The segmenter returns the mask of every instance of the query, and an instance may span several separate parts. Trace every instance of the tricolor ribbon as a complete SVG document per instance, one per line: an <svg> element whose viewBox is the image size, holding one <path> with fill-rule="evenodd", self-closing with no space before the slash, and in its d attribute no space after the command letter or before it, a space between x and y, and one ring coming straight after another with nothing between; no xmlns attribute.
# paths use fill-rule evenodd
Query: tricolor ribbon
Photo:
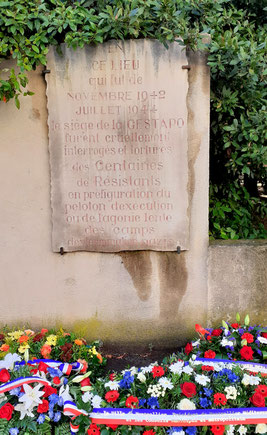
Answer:
<svg viewBox="0 0 267 435"><path fill-rule="evenodd" d="M221 410L220 409L204 410L171 410L167 409L155 410L133 409L117 408L97 408L89 415L93 423L100 424L130 425L131 426L158 426L171 427L192 426L221 425L250 424L267 423L267 408L241 408L237 409L233 408Z"/></svg>
<svg viewBox="0 0 267 435"><path fill-rule="evenodd" d="M67 375L70 375L71 371L78 371L78 372L83 368L83 364L77 362L69 364L67 363L61 363L63 362L47 359L36 359L32 360L29 360L27 363L33 365L39 364L41 362L45 363L47 365L52 368L57 368L63 373ZM15 364L17 366L25 365L26 363L27 362L23 361Z"/></svg>
<svg viewBox="0 0 267 435"><path fill-rule="evenodd" d="M73 421L74 419L80 415L84 415L87 416L88 414L85 410L79 409L77 407L75 403L70 401L65 401L64 403L63 414L67 416L70 416ZM79 425L75 425L71 422L70 421L70 425L71 433L73 434L77 433L79 430Z"/></svg>
<svg viewBox="0 0 267 435"><path fill-rule="evenodd" d="M17 388L23 386L23 384L28 384L36 382L39 383L43 384L45 386L49 386L52 384L48 381L43 379L43 378L36 376L32 376L30 377L21 377L9 382L2 385L1 384L0 390L0 394L7 392L15 388Z"/></svg>
<svg viewBox="0 0 267 435"><path fill-rule="evenodd" d="M240 366L241 368L254 373L258 373L263 375L267 375L267 366L266 364L256 363L245 361L238 361L219 359L214 358L216 359L201 358L197 357L193 362L193 366L195 364L200 364L215 367L213 366L219 363L224 363L227 368L231 368L235 366L236 365Z"/></svg>

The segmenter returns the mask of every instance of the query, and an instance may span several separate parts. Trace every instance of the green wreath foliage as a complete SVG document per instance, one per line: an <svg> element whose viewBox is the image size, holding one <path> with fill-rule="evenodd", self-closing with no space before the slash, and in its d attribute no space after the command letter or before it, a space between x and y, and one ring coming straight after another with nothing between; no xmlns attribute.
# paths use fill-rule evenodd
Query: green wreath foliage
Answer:
<svg viewBox="0 0 267 435"><path fill-rule="evenodd" d="M49 46L65 43L74 49L91 43L95 44L102 43L110 39L153 38L158 39L167 47L170 42L177 41L194 50L207 48L203 45L201 33L210 33L211 41L209 46L208 62L211 72L211 147L210 232L211 238L235 239L244 238L265 238L267 234L266 227L266 175L267 153L264 145L267 133L266 122L266 78L267 74L266 57L266 0L84 0L77 1L67 0L0 0L0 61L11 57L16 60L17 70L0 69L0 100L6 102L13 98L19 109L19 96L32 94L27 89L27 73L40 64L45 65Z"/></svg>

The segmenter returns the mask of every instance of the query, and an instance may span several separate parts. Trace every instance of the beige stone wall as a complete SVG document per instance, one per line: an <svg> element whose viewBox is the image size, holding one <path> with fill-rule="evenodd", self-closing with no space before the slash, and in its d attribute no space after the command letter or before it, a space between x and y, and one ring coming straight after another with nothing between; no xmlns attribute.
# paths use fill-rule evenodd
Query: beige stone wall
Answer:
<svg viewBox="0 0 267 435"><path fill-rule="evenodd" d="M0 324L30 324L33 328L43 325L56 325L71 326L87 337L98 338L108 341L159 343L163 345L178 344L192 331L196 319L204 325L207 315L208 208L209 72L205 62L205 56L198 54L187 54L191 68L188 72L189 92L187 97L189 132L188 144L189 172L188 192L189 196L190 238L189 251L180 253L126 252L115 254L106 254L82 252L69 253L62 256L52 252L51 239L50 174L48 148L47 115L45 89L45 82L40 68L30 74L29 90L36 92L34 96L21 98L21 109L17 110L12 101L7 104L0 102L0 167L1 187L0 191L1 209L0 227L1 237L0 265L1 275L1 305Z"/></svg>
<svg viewBox="0 0 267 435"><path fill-rule="evenodd" d="M266 240L246 241L218 241L211 242L209 250L209 264L208 319L211 324L223 318L227 320L233 319L238 311L244 317L249 312L252 323L256 323L267 324L267 270L266 266L267 254L267 244Z"/></svg>

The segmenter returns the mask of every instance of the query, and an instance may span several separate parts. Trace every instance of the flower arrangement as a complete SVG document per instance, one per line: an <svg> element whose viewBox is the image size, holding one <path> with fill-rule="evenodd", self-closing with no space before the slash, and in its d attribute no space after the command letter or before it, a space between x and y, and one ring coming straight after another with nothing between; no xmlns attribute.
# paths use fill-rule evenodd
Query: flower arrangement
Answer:
<svg viewBox="0 0 267 435"><path fill-rule="evenodd" d="M183 357L187 359L194 354L199 357L249 361L260 362L264 362L267 358L267 328L259 326L249 326L250 321L248 315L245 317L244 324L240 324L240 317L237 313L236 319L233 323L222 321L222 325L216 328L208 328L204 329L200 325L196 325L196 331L199 337L185 346Z"/></svg>
<svg viewBox="0 0 267 435"><path fill-rule="evenodd" d="M205 410L214 409L219 411L234 408L239 409L244 408L253 410L265 407L267 398L267 380L265 376L259 373L253 373L249 372L238 364L230 364L226 362L217 362L208 359L205 365L194 360L184 362L173 355L169 359L168 364L151 364L146 367L139 368L133 367L118 374L113 373L106 379L99 379L86 391L80 390L76 398L77 406L90 413L95 408L105 408L116 408L136 409L159 410L163 409L184 411ZM220 424L202 427L191 426L187 427L152 427L130 427L126 425L118 426L111 423L105 426L96 424L94 420L88 428L88 421L83 414L74 419L81 432L90 435L105 435L113 433L125 435L129 433L134 434L152 435L159 434L178 434L182 435L209 434L221 435L267 433L267 424L247 425L240 424L236 426ZM267 407L265 413L265 420L267 423Z"/></svg>
<svg viewBox="0 0 267 435"><path fill-rule="evenodd" d="M184 352L168 356L160 365L156 362L141 368L132 367L121 372L99 377L102 358L97 349L97 343L87 345L85 340L63 330L55 331L42 330L37 333L30 330L2 331L0 338L0 435L30 435L36 433L42 435L84 434L91 435L157 435L179 435L211 434L218 435L267 434L267 366L263 364L265 341L258 338L264 337L264 328L249 326L248 316L243 327L223 322L221 328L211 329L195 325L200 337L196 342L188 343ZM248 354L244 353L244 347L251 347L253 354L252 363L248 363ZM220 342L225 338L234 345L229 350ZM132 420L132 414L137 418L145 414L147 419L139 420L139 426ZM166 420L164 413L174 415L180 420ZM202 426L194 425L195 418L202 418ZM254 415L254 419L247 420L244 415ZM158 426L158 421L164 421L164 425ZM228 360L217 359L228 356ZM240 363L234 359L241 359Z"/></svg>
<svg viewBox="0 0 267 435"><path fill-rule="evenodd" d="M73 332L66 332L62 329L56 330L41 329L41 331L35 332L30 329L23 329L13 330L3 329L0 333L0 360L4 358L8 353L17 353L26 361L33 358L42 359L51 359L64 362L79 361L84 362L92 373L92 377L100 374L103 366L106 362L99 352L99 346L100 342L96 341L88 344L84 338L78 337Z"/></svg>

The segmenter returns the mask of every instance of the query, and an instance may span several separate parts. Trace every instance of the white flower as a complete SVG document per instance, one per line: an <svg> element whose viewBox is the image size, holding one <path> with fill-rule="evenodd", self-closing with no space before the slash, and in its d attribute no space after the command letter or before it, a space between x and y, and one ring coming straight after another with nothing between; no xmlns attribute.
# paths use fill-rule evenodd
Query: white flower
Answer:
<svg viewBox="0 0 267 435"><path fill-rule="evenodd" d="M146 381L146 377L144 373L140 372L139 372L137 376L137 379L141 381L141 382L145 382Z"/></svg>
<svg viewBox="0 0 267 435"><path fill-rule="evenodd" d="M243 435L247 433L247 428L245 426L241 425L238 429L237 432L241 435Z"/></svg>
<svg viewBox="0 0 267 435"><path fill-rule="evenodd" d="M200 343L200 339L199 339L194 342L192 342L192 346L195 347L199 345Z"/></svg>
<svg viewBox="0 0 267 435"><path fill-rule="evenodd" d="M257 424L256 427L255 433L260 434L266 434L267 432L267 425L264 423L260 423L262 424Z"/></svg>
<svg viewBox="0 0 267 435"><path fill-rule="evenodd" d="M210 378L209 377L205 375L201 375L197 374L195 377L195 381L199 384L203 386L205 386L210 382Z"/></svg>
<svg viewBox="0 0 267 435"><path fill-rule="evenodd" d="M25 404L24 403L22 404L17 404L14 408L15 410L20 412L20 420L24 419L26 417L24 416L34 417L34 414L32 413L34 405L33 403L32 406L28 408L25 408ZM24 389L25 387L26 383L25 385L24 383Z"/></svg>
<svg viewBox="0 0 267 435"><path fill-rule="evenodd" d="M106 383L105 384L105 388L110 388L110 390L118 390L119 388L119 382L115 381L110 381Z"/></svg>
<svg viewBox="0 0 267 435"><path fill-rule="evenodd" d="M183 399L178 403L177 408L177 409L182 410L195 410L196 408L195 404L191 401L188 399Z"/></svg>
<svg viewBox="0 0 267 435"><path fill-rule="evenodd" d="M40 391L38 390L44 386L41 384L39 384L33 388L28 385L29 384L25 384L23 385L25 394L23 394L20 398L19 396L19 401L24 403L25 410L26 409L30 409L31 407L36 405L42 403L42 400L40 399L45 393L44 391Z"/></svg>
<svg viewBox="0 0 267 435"><path fill-rule="evenodd" d="M251 376L247 374L244 374L241 383L242 381L242 384L246 386L249 385L259 385L260 381L260 378L256 376Z"/></svg>
<svg viewBox="0 0 267 435"><path fill-rule="evenodd" d="M227 429L226 435L234 435L235 426L234 425L230 425L228 431Z"/></svg>
<svg viewBox="0 0 267 435"><path fill-rule="evenodd" d="M193 368L188 365L184 367L182 371L184 373L188 374L188 375L192 374L194 370L193 369Z"/></svg>
<svg viewBox="0 0 267 435"><path fill-rule="evenodd" d="M91 401L91 405L92 403L93 408L100 408L101 406L102 399L99 395L95 395L95 397L94 395Z"/></svg>
<svg viewBox="0 0 267 435"><path fill-rule="evenodd" d="M221 343L221 346L224 347L228 346L233 347L233 342L229 340L228 340L225 338L223 338L220 343Z"/></svg>
<svg viewBox="0 0 267 435"><path fill-rule="evenodd" d="M170 365L169 369L172 373L181 375L184 364L184 362L183 361L179 361L175 363Z"/></svg>
<svg viewBox="0 0 267 435"><path fill-rule="evenodd" d="M229 399L235 400L237 396L237 391L235 387L233 386L227 386L227 388L226 386L224 390L226 393L226 398Z"/></svg>
<svg viewBox="0 0 267 435"><path fill-rule="evenodd" d="M263 337L259 336L258 339L259 342L263 344L267 344L267 339Z"/></svg>
<svg viewBox="0 0 267 435"><path fill-rule="evenodd" d="M153 367L156 365L158 365L157 361L156 363L155 361L153 364L152 362L149 366L143 367L141 368L141 372L145 374L146 373L148 373L152 372Z"/></svg>
<svg viewBox="0 0 267 435"><path fill-rule="evenodd" d="M170 381L165 377L161 377L158 382L158 384L162 386L165 389L169 389L169 390L173 389L174 386L173 385L171 381Z"/></svg>
<svg viewBox="0 0 267 435"><path fill-rule="evenodd" d="M186 435L186 434L183 430L179 431L176 431L176 430L170 433L173 435Z"/></svg>
<svg viewBox="0 0 267 435"><path fill-rule="evenodd" d="M93 396L93 394L88 391L86 392L82 395L82 401L85 403L87 403L92 400Z"/></svg>
<svg viewBox="0 0 267 435"><path fill-rule="evenodd" d="M73 401L73 399L71 395L69 393L69 385L64 386L63 384L60 388L59 392L59 396L62 397L62 398L64 402L67 401Z"/></svg>
<svg viewBox="0 0 267 435"><path fill-rule="evenodd" d="M147 390L147 393L151 395L151 397L158 397L162 396L163 398L165 395L165 389L161 388L163 387L159 385L150 385Z"/></svg>
<svg viewBox="0 0 267 435"><path fill-rule="evenodd" d="M17 354L16 353L14 354L8 353L0 363L0 369L4 369L4 368L8 370L13 370L15 362L19 362L21 361L21 357Z"/></svg>

